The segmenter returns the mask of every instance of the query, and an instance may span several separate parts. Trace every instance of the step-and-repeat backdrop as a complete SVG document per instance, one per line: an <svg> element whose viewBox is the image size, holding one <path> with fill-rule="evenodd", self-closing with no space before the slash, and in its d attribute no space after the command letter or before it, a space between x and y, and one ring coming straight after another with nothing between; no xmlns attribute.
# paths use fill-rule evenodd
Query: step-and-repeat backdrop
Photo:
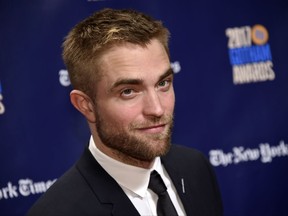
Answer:
<svg viewBox="0 0 288 216"><path fill-rule="evenodd" d="M214 167L222 193L226 216L288 216L288 45L288 0L225 0L221 1L207 0L184 1L168 0L31 0L27 1L1 0L0 5L1 34L0 39L0 215L23 215L35 200L67 169L75 162L88 142L89 132L85 120L70 104L69 95L71 88L67 72L61 58L61 44L65 35L75 24L95 11L105 7L122 8L133 8L147 13L163 21L171 32L171 64L175 71L176 110L173 142L196 148L203 152Z"/></svg>

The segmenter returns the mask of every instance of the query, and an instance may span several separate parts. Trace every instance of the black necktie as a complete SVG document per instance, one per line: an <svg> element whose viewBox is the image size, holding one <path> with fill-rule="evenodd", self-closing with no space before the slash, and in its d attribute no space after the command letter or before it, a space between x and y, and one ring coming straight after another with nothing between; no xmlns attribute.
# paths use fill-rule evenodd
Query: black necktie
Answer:
<svg viewBox="0 0 288 216"><path fill-rule="evenodd" d="M151 172L150 179L148 187L149 188L158 195L157 210L157 215L160 216L177 216L177 213L175 208L171 200L167 191L167 188L164 183L161 177L158 173L158 172L154 170L155 171Z"/></svg>

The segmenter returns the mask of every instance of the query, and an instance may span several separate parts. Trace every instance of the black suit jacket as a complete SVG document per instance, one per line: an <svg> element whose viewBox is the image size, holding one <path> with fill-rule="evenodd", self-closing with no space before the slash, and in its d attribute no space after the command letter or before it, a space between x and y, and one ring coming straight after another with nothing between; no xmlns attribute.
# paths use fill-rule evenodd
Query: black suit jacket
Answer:
<svg viewBox="0 0 288 216"><path fill-rule="evenodd" d="M109 215L121 215L130 216L139 215L136 209L118 184L97 162L87 148L86 148L80 160L51 186L48 190L33 206L26 216L62 216ZM215 176L208 161L204 158L202 154L194 149L173 145L167 155L161 159L163 164L175 186L188 216L218 216L222 215L222 206L220 194ZM181 179L184 179L184 193L182 186Z"/></svg>

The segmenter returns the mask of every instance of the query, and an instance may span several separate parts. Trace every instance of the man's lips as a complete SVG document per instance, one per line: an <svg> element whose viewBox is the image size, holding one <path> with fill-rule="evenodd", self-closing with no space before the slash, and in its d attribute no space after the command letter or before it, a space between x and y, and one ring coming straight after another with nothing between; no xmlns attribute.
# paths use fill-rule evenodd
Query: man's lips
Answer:
<svg viewBox="0 0 288 216"><path fill-rule="evenodd" d="M159 124L157 125L148 126L146 127L147 126L144 127L138 128L136 129L144 132L153 133L158 133L163 131L166 125L167 124Z"/></svg>

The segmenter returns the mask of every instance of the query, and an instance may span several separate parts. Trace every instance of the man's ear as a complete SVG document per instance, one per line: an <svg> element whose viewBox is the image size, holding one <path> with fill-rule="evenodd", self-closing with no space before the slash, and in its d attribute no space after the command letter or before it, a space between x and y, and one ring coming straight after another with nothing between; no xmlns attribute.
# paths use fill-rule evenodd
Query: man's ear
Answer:
<svg viewBox="0 0 288 216"><path fill-rule="evenodd" d="M81 112L90 123L95 123L96 119L94 112L93 105L93 103L89 96L82 92L83 91L76 90L72 90L70 94L70 98L71 102L76 109Z"/></svg>

